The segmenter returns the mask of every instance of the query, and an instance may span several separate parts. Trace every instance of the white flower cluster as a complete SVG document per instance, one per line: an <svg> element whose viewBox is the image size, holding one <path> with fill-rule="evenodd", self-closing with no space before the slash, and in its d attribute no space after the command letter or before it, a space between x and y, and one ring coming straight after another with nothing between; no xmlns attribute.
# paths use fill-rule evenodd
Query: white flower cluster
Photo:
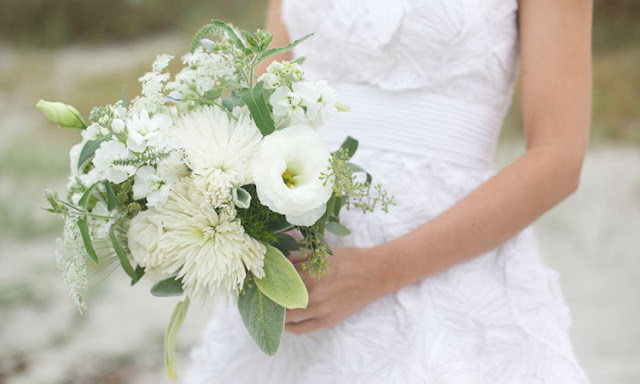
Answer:
<svg viewBox="0 0 640 384"><path fill-rule="evenodd" d="M138 79L142 84L142 95L134 99L131 106L131 112L135 113L139 113L145 110L151 113L156 113L161 111L166 101L166 97L164 92L165 84L170 78L170 73L164 72L173 56L164 54L158 55L152 66L152 70Z"/></svg>
<svg viewBox="0 0 640 384"><path fill-rule="evenodd" d="M265 87L276 89L268 100L272 106L275 123L279 127L300 124L307 124L315 128L321 126L327 118L337 112L335 91L325 80L313 81L305 81L303 72L299 64L287 62L272 62L265 73L258 79L264 82Z"/></svg>
<svg viewBox="0 0 640 384"><path fill-rule="evenodd" d="M302 68L299 64L286 61L282 62L274 61L267 68L266 72L259 77L259 81L263 81L265 85L265 88L274 89L283 85L290 85L295 82L304 81L304 72Z"/></svg>
<svg viewBox="0 0 640 384"><path fill-rule="evenodd" d="M63 237L57 240L60 249L56 250L56 261L58 268L62 271L62 275L68 289L69 293L81 314L87 307L82 295L86 289L88 281L87 276L86 252L83 243L81 235L77 225L78 218L74 216L67 216L65 220Z"/></svg>
<svg viewBox="0 0 640 384"><path fill-rule="evenodd" d="M226 54L206 51L201 45L194 52L185 54L182 59L182 63L186 66L175 76L175 80L167 84L167 89L177 93L172 93L172 99L177 100L200 97L206 92L215 87L220 87L225 83L235 80L235 70L232 59Z"/></svg>

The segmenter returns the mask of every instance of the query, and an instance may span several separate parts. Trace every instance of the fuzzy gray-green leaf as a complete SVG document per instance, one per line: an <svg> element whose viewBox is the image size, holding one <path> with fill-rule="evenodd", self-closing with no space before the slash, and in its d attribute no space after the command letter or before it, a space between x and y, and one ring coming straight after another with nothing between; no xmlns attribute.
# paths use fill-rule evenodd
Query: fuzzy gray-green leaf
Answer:
<svg viewBox="0 0 640 384"><path fill-rule="evenodd" d="M242 291L238 299L238 308L243 321L248 331L260 349L265 353L272 356L277 352L284 329L285 317L285 308L274 302L262 293L251 279L247 279L244 284Z"/></svg>
<svg viewBox="0 0 640 384"><path fill-rule="evenodd" d="M254 278L254 281L262 293L278 304L288 309L305 308L308 304L308 292L299 274L293 265L277 248L267 245L264 260L264 270L265 276L261 279Z"/></svg>
<svg viewBox="0 0 640 384"><path fill-rule="evenodd" d="M177 279L175 275L166 279L162 280L158 282L153 285L150 291L153 296L160 297L181 296L184 292L181 280Z"/></svg>
<svg viewBox="0 0 640 384"><path fill-rule="evenodd" d="M338 236L347 236L351 234L351 233L350 229L343 225L335 221L329 221L326 225L326 230Z"/></svg>

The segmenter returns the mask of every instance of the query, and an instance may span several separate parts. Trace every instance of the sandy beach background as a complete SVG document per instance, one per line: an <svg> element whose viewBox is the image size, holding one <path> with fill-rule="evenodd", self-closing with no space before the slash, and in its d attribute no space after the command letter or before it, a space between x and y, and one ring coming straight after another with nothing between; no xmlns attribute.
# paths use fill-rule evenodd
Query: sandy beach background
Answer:
<svg viewBox="0 0 640 384"><path fill-rule="evenodd" d="M0 8L0 100L0 384L83 384L168 383L162 361L163 333L175 301L151 297L144 282L131 289L123 272L117 269L109 278L93 287L88 296L89 310L81 317L68 297L54 259L55 240L61 232L61 219L40 209L46 205L41 193L46 186L63 192L68 172L68 148L79 140L79 133L63 131L48 124L34 105L42 98L74 104L85 116L93 105L103 105L118 99L123 85L134 95L139 89L136 79L147 71L156 53L167 52L179 56L187 49L193 28L213 15L234 21L244 26L259 25L265 2L245 0L233 6L192 0L190 10L181 12L176 25L148 10L139 11L154 22L145 30L138 19L120 21L120 26L132 23L138 28L122 28L117 36L106 27L100 33L108 37L75 37L39 22L40 13L11 15L25 18L27 27L10 29L6 11L20 9L18 0L10 0ZM640 13L633 1L618 1L619 6L600 7L594 39L594 132L579 191L544 217L535 226L546 262L560 272L562 286L574 319L572 338L578 355L593 383L635 384L640 382L640 144ZM495 166L501 167L524 151L517 102L505 124ZM193 306L178 343L179 369L186 369L189 346L195 343L210 314ZM50 15L73 25L54 9ZM148 0L133 2L144 8ZM115 1L113 7L124 6L125 2ZM176 12L168 5L165 13ZM79 4L70 0L59 3Z"/></svg>

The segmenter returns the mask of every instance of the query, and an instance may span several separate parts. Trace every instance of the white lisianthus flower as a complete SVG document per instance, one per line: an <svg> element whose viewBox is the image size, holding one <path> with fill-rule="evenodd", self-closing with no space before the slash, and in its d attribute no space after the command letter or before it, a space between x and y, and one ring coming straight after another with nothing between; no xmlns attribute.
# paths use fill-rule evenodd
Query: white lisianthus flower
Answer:
<svg viewBox="0 0 640 384"><path fill-rule="evenodd" d="M217 107L206 107L189 113L176 122L175 139L183 150L192 173L195 185L211 199L212 204L216 207L230 201L232 188L252 183L251 170L251 165L261 142L262 135L251 119L246 109L236 109L234 113L235 119L229 117L226 112Z"/></svg>
<svg viewBox="0 0 640 384"><path fill-rule="evenodd" d="M117 160L126 160L129 156L129 152L124 144L116 140L102 142L101 147L96 150L93 163L97 172L111 182L118 184L124 182L127 178L135 173L136 168L132 165L125 165L117 164Z"/></svg>
<svg viewBox="0 0 640 384"><path fill-rule="evenodd" d="M190 298L198 297L207 300L217 297L229 297L236 298L244 282L247 269L260 279L264 276L263 264L266 247L246 234L240 222L235 216L235 211L231 205L215 209L210 203L208 197L203 194L190 178L185 178L174 185L162 210L150 209L139 214L132 219L128 233L128 245L135 260L153 276L171 276L176 274L182 281L185 294Z"/></svg>
<svg viewBox="0 0 640 384"><path fill-rule="evenodd" d="M147 110L143 110L137 115L127 121L128 134L127 139L127 147L131 150L137 152L144 152L147 146L155 147L161 144L162 140L162 131L170 126L172 122L168 115L164 114L157 114L150 118Z"/></svg>
<svg viewBox="0 0 640 384"><path fill-rule="evenodd" d="M304 125L296 125L274 133L264 138L253 165L253 176L259 198L261 202L272 210L284 215L289 223L302 226L311 226L323 215L326 209L326 203L332 194L333 186L329 181L324 186L324 181L320 179L321 173L327 171L329 165L330 153L326 144L322 139L311 127Z"/></svg>
<svg viewBox="0 0 640 384"><path fill-rule="evenodd" d="M314 82L297 82L292 85L293 91L301 98L302 104L306 109L305 116L310 124L315 128L319 127L331 115L335 114L337 110L335 106L336 102L335 91L326 81L322 80Z"/></svg>
<svg viewBox="0 0 640 384"><path fill-rule="evenodd" d="M170 172L164 173L161 168L157 171L155 167L151 166L143 166L136 171L133 189L133 196L136 200L144 198L147 198L147 205L150 207L160 208L166 201L171 187L178 179L178 177Z"/></svg>

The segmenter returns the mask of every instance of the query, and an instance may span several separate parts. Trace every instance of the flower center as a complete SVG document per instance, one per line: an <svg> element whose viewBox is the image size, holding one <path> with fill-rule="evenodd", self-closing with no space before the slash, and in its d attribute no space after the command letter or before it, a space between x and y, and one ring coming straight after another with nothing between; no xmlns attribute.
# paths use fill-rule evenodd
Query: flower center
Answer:
<svg viewBox="0 0 640 384"><path fill-rule="evenodd" d="M291 189L296 187L297 182L295 178L297 175L294 171L289 168L288 168L283 172L282 177L283 181L287 187Z"/></svg>
<svg viewBox="0 0 640 384"><path fill-rule="evenodd" d="M209 226L202 229L203 234L205 239L209 240L214 238L216 234L216 228L212 226Z"/></svg>

